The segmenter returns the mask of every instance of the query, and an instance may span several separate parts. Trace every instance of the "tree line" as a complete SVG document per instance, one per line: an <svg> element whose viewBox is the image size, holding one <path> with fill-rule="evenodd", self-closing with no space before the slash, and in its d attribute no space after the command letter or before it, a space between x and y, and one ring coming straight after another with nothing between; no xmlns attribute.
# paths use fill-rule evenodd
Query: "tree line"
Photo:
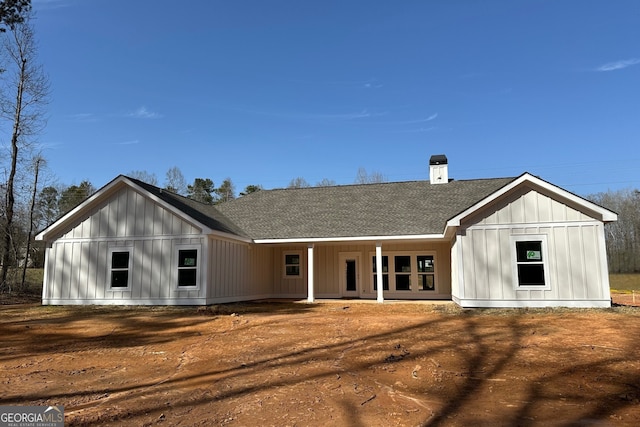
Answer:
<svg viewBox="0 0 640 427"><path fill-rule="evenodd" d="M605 225L606 244L609 269L610 273L640 273L640 190L636 189L623 189L625 190L610 191L588 196L588 199L618 214L618 221Z"/></svg>
<svg viewBox="0 0 640 427"><path fill-rule="evenodd" d="M42 67L37 60L37 45L32 24L31 0L0 0L0 126L3 131L0 135L6 136L0 145L7 150L0 157L2 179L0 187L3 202L0 208L0 290L10 290L11 284L24 283L34 227L34 217L39 175L45 163L36 146L36 140L45 123L45 107L48 101L49 84Z"/></svg>

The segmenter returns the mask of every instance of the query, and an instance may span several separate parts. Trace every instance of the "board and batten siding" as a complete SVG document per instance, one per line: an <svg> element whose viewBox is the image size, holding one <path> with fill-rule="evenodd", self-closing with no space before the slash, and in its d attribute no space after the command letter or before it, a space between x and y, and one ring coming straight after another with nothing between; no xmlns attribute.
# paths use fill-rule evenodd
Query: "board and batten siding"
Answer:
<svg viewBox="0 0 640 427"><path fill-rule="evenodd" d="M83 239L164 236L200 234L200 230L195 226L183 220L167 209L129 187L121 189L104 203L93 209L86 218L72 225L69 230L63 233L61 239Z"/></svg>
<svg viewBox="0 0 640 427"><path fill-rule="evenodd" d="M453 274L452 294L453 300L465 307L501 307L524 306L537 307L550 306L605 307L610 305L609 287L603 224L585 213L530 188L526 188L463 223L457 234L451 250ZM545 267L548 271L549 289L518 289L514 265L515 236L545 236L547 249Z"/></svg>
<svg viewBox="0 0 640 427"><path fill-rule="evenodd" d="M227 240L211 238L209 250L209 277L208 304L267 298L272 296L271 280L273 272L273 249L267 246L253 245Z"/></svg>
<svg viewBox="0 0 640 427"><path fill-rule="evenodd" d="M200 229L177 216L167 209L130 188L122 188L62 233L46 250L46 264L43 291L43 304L167 304L206 304L206 279L208 270L205 253L208 247L207 237L202 235ZM178 289L176 255L179 244L199 248L201 263L199 275L201 284L194 289ZM114 248L130 250L130 287L125 290L110 290L110 251Z"/></svg>

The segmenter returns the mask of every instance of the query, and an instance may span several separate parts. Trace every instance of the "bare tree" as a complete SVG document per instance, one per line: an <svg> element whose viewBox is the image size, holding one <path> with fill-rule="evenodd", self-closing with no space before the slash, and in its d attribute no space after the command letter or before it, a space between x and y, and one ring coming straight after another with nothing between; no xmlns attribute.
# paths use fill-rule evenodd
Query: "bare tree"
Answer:
<svg viewBox="0 0 640 427"><path fill-rule="evenodd" d="M133 178L151 185L157 186L158 182L157 176L153 173L151 173L145 170L133 170L127 174L128 177Z"/></svg>
<svg viewBox="0 0 640 427"><path fill-rule="evenodd" d="M323 178L321 181L316 184L316 187L325 187L334 186L336 185L336 181L328 179L329 178Z"/></svg>
<svg viewBox="0 0 640 427"><path fill-rule="evenodd" d="M605 225L605 236L609 269L613 273L640 273L640 190L627 190L610 191L589 196L587 198L602 206L618 213L618 221Z"/></svg>
<svg viewBox="0 0 640 427"><path fill-rule="evenodd" d="M310 184L302 177L298 177L291 180L288 186L288 188L305 188L310 187Z"/></svg>
<svg viewBox="0 0 640 427"><path fill-rule="evenodd" d="M182 195L185 195L187 191L187 186L185 178L180 169L176 165L168 170L166 174L165 185L165 189L174 193Z"/></svg>
<svg viewBox="0 0 640 427"><path fill-rule="evenodd" d="M38 133L44 127L44 107L47 103L49 84L41 66L36 62L37 52L33 29L28 14L22 22L15 22L8 25L8 31L4 33L2 47L6 69L3 74L3 91L0 103L0 113L3 119L11 123L10 145L11 149L9 173L6 185L5 210L5 220L3 226L3 244L2 263L0 275L0 287L6 286L8 269L10 262L10 250L13 244L15 196L15 179L22 149L26 148L29 142L29 138Z"/></svg>
<svg viewBox="0 0 640 427"><path fill-rule="evenodd" d="M31 242L34 226L34 218L38 185L38 181L40 170L44 160L41 155L37 155L34 159L33 163L34 173L34 180L30 204L29 214L28 231L22 273L21 286L24 290L25 285L26 273L30 258Z"/></svg>
<svg viewBox="0 0 640 427"><path fill-rule="evenodd" d="M386 177L382 173L374 171L370 174L368 174L365 168L361 167L358 170L357 175L355 181L356 184L365 184L378 183L382 183L387 181Z"/></svg>

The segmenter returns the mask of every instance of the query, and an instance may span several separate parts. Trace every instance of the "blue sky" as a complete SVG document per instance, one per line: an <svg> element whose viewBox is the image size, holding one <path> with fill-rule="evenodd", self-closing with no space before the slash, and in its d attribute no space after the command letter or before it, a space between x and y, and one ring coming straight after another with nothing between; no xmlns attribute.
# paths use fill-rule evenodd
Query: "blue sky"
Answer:
<svg viewBox="0 0 640 427"><path fill-rule="evenodd" d="M239 190L252 183L269 188L285 187L293 177L303 177L312 185L326 177L340 184L352 184L360 167L383 174L390 182L427 179L430 154L447 154L450 178L458 179L515 176L527 171L581 195L624 188L640 188L640 2L599 0L438 0L404 1L196 0L180 2L164 0L33 0L37 16L35 23L42 63L49 76L52 90L47 129L39 138L51 170L61 184L77 184L86 178L99 188L119 174L141 169L156 174L162 185L168 168L179 166L189 183L196 177L210 178L217 184L229 176Z"/></svg>

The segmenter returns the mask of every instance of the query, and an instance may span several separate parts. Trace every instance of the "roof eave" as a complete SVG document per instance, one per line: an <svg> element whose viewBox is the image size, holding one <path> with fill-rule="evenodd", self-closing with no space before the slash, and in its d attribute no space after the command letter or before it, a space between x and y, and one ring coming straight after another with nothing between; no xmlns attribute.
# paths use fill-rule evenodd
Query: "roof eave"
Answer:
<svg viewBox="0 0 640 427"><path fill-rule="evenodd" d="M427 240L447 240L443 234L422 234L420 235L401 235L379 236L351 236L329 237L309 237L287 238L276 238L254 239L253 242L257 244L280 244L303 243L330 243L353 242L368 242L372 241L376 242L389 241Z"/></svg>

